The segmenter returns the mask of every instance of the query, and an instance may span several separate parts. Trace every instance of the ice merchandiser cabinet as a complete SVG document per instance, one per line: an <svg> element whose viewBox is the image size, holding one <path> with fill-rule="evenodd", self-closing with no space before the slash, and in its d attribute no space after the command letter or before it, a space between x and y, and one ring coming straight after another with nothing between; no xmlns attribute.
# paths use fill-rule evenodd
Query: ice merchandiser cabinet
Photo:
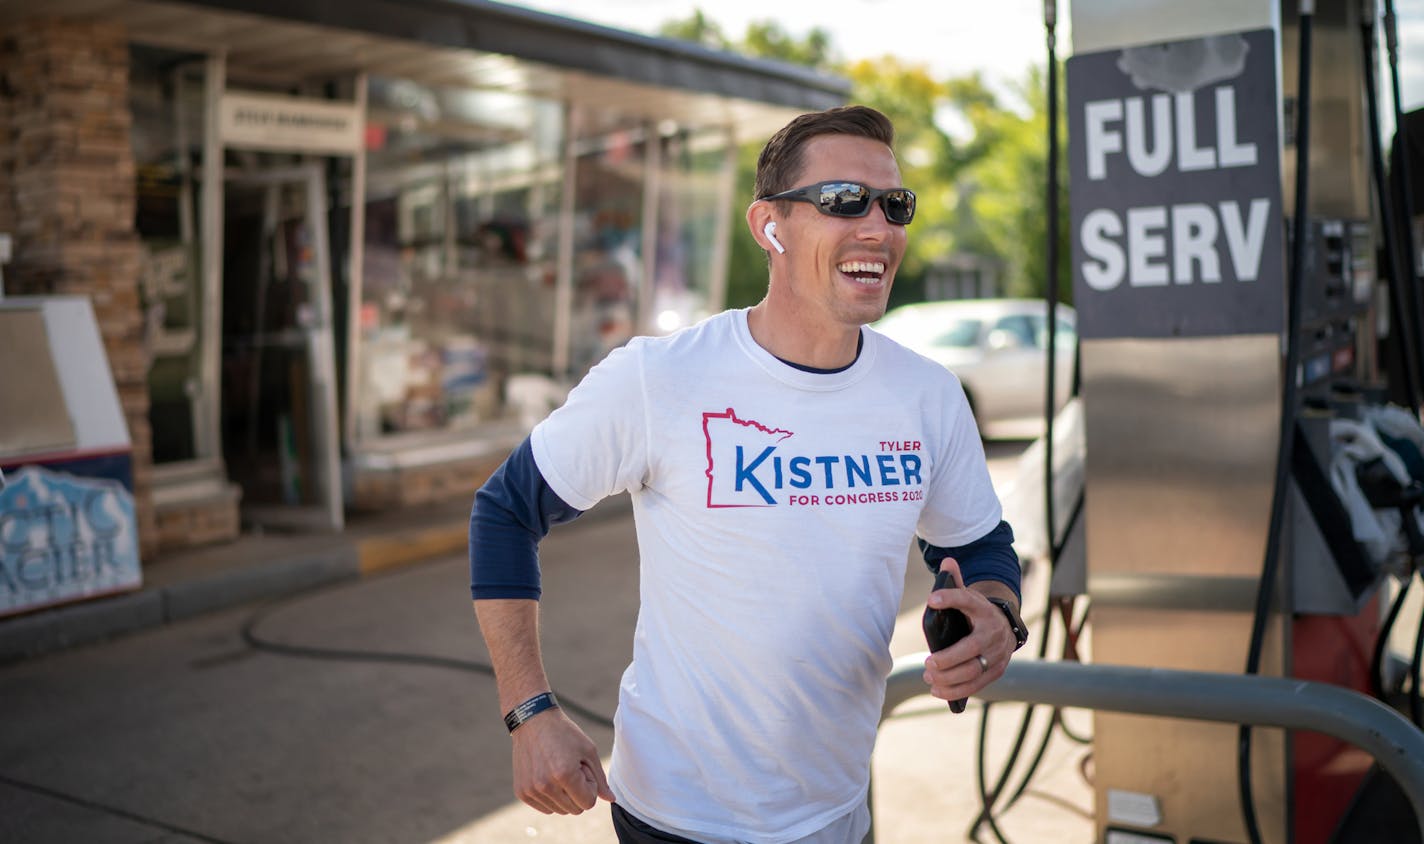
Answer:
<svg viewBox="0 0 1424 844"><path fill-rule="evenodd" d="M1066 68L1073 284L1079 323L1086 444L1086 545L1094 663L1241 674L1245 668L1267 540L1280 434L1290 218L1293 214L1298 12L1294 0L1071 0L1072 54ZM1315 4L1309 206L1312 264L1304 316L1331 331L1313 334L1305 356L1305 380L1377 382L1374 276L1359 1L1329 0ZM1097 839L1103 842L1247 842L1238 787L1236 725L1097 712L1094 745ZM1371 637L1379 627L1378 580L1350 578L1321 546L1318 529L1294 487L1287 508L1282 570L1260 657L1260 674L1319 680L1366 691ZM1367 755L1319 736L1256 728L1251 756L1255 815L1263 842L1325 842L1370 765Z"/></svg>
<svg viewBox="0 0 1424 844"><path fill-rule="evenodd" d="M142 581L133 490L132 443L90 299L76 296L0 297L0 408L0 585L0 618L62 604L138 589Z"/></svg>

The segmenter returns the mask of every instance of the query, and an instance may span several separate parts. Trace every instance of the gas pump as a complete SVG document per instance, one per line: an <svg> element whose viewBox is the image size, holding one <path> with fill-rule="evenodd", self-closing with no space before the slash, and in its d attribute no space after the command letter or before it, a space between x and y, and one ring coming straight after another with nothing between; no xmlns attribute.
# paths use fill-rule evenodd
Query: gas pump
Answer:
<svg viewBox="0 0 1424 844"><path fill-rule="evenodd" d="M1368 447L1391 386L1402 387L1417 427L1418 303L1393 272L1381 288L1374 265L1379 231L1371 175L1372 67L1360 32L1373 24L1374 6L1355 1L1240 0L1186 4L1152 0L1071 0L1073 56L1067 63L1071 232L1086 444L1084 524L1094 663L1296 677L1372 693L1383 584L1393 571L1405 574L1420 551L1418 484ZM1323 736L1100 712L1094 717L1095 809L1099 839L1107 844L1331 841L1367 776L1369 757ZM1362 541L1362 518L1392 514L1380 543ZM1380 359L1381 317L1388 311L1391 358Z"/></svg>

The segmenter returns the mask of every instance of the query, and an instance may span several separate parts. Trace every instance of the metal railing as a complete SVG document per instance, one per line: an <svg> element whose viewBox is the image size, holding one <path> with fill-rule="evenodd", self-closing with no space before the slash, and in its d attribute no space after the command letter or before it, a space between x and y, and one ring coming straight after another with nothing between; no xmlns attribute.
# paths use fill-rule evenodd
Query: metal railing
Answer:
<svg viewBox="0 0 1424 844"><path fill-rule="evenodd" d="M1315 731L1348 742L1371 754L1383 770L1390 774L1408 798L1424 840L1424 734L1403 716L1374 699L1345 688L1322 683L1287 678L1223 674L1105 665L1017 660L1010 664L1004 676L976 697L987 702L1019 702L1196 720ZM902 702L927 693L923 679L925 652L897 659L888 678L882 721ZM874 841L874 811L866 842Z"/></svg>

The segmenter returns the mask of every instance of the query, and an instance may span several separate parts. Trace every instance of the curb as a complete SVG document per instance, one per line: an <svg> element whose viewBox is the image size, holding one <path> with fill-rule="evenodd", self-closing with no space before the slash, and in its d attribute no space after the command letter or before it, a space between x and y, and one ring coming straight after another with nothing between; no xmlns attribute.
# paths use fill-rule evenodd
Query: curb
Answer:
<svg viewBox="0 0 1424 844"><path fill-rule="evenodd" d="M356 565L359 574L363 576L402 567L428 559L465 550L468 546L468 522L453 526L437 526L407 531L396 536L386 535L366 537L356 542Z"/></svg>

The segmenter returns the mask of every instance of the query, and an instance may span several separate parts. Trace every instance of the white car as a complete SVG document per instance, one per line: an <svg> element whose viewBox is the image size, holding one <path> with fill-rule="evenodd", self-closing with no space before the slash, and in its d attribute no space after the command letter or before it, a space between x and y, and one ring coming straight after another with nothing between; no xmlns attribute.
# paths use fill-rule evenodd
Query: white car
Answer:
<svg viewBox="0 0 1424 844"><path fill-rule="evenodd" d="M982 299L924 302L895 308L871 326L898 342L946 366L960 379L984 436L1015 438L1040 436L1043 431L1047 329L1047 303L1037 299ZM1058 409L1070 396L1076 345L1076 314L1069 305L1057 305L1055 390Z"/></svg>

